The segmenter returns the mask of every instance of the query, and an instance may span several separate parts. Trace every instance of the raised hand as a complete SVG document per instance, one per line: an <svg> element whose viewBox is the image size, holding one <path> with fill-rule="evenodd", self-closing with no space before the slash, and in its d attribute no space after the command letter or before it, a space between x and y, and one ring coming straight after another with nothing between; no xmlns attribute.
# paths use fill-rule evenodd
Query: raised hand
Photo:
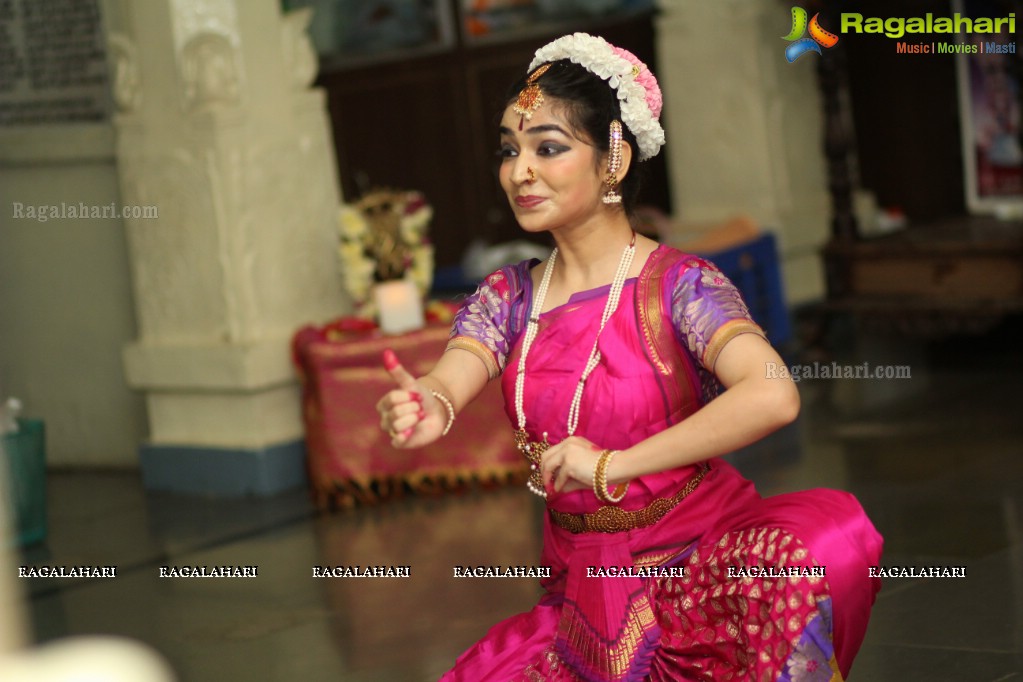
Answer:
<svg viewBox="0 0 1023 682"><path fill-rule="evenodd" d="M385 368L399 388L390 391L379 400L376 407L380 417L380 428L390 435L392 446L399 448L415 448L424 446L436 440L442 433L447 422L447 413L444 406L417 380L402 366L395 353L388 348L383 354L382 360Z"/></svg>

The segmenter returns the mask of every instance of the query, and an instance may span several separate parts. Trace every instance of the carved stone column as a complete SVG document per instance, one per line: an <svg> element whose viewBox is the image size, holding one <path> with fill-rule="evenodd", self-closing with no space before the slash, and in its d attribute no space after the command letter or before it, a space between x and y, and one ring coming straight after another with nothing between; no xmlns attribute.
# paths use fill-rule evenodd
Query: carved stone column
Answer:
<svg viewBox="0 0 1023 682"><path fill-rule="evenodd" d="M104 7L112 65L119 174L124 203L157 207L158 219L126 219L139 337L123 353L130 385L146 393L151 438L140 450L143 481L150 488L225 495L273 492L302 483L304 452L297 383L289 359L289 336L302 323L324 321L345 311L336 264L335 216L340 199L323 92L311 88L317 61L307 37L308 11L281 16L278 0L106 0Z"/></svg>
<svg viewBox="0 0 1023 682"><path fill-rule="evenodd" d="M810 54L788 64L783 52L789 43L782 39L791 28L791 5L778 2L662 0L658 31L658 52L665 99L666 147L676 218L687 223L713 223L744 212L778 236L787 296L790 303L822 298L824 286L818 249L828 237L829 208L826 169L821 149L822 127L821 104L813 70L820 55Z"/></svg>

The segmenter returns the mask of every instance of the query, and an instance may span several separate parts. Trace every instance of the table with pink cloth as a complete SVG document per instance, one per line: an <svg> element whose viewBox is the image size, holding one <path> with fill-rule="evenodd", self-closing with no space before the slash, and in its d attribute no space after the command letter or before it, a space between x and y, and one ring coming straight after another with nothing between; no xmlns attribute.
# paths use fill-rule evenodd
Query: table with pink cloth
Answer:
<svg viewBox="0 0 1023 682"><path fill-rule="evenodd" d="M451 327L446 324L432 324L423 329L398 336L386 336L375 330L343 331L334 323L320 327L306 326L293 336L293 359L302 383L302 410L306 433L308 477L318 508L349 507L357 503L372 503L410 491L428 493L462 489L472 483L491 485L525 480L526 464L514 447L499 385L493 381L476 400L460 413L449 435L427 447L408 450L395 449L380 428L375 402L395 385L381 364L382 350L392 347L411 374L419 376L429 371L445 349Z"/></svg>

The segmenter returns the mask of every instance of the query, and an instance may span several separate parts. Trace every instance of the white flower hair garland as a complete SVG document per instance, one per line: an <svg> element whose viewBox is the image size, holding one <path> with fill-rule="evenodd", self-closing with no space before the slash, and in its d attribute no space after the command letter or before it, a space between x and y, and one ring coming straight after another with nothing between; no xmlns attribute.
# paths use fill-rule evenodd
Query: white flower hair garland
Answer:
<svg viewBox="0 0 1023 682"><path fill-rule="evenodd" d="M664 132L658 121L662 106L662 95L656 79L643 62L630 52L612 45L602 38L583 33L577 33L561 37L539 49L529 67L528 74L541 65L562 59L568 59L608 82L609 86L617 92L623 121L636 138L639 146L639 160L643 161L656 156L665 141Z"/></svg>

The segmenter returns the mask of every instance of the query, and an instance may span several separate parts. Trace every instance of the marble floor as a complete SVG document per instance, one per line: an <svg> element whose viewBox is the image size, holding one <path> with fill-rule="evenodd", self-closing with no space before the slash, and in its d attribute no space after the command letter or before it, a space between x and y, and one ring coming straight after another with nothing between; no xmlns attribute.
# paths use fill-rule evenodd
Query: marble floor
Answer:
<svg viewBox="0 0 1023 682"><path fill-rule="evenodd" d="M542 508L521 488L431 498L405 498L384 506L328 515L316 515L302 490L267 499L210 500L144 492L135 474L94 472L50 474L48 539L23 551L24 564L117 565L116 580L23 580L36 642L46 642L69 635L104 633L125 635L149 644L163 655L182 680L190 682L328 680L424 682L435 679L497 619L530 608L539 593L534 580L455 580L451 568L457 564L533 564L538 556ZM927 342L869 335L839 323L819 345L794 352L795 361L909 365L912 378L884 380L802 380L803 411L796 424L729 458L767 494L820 486L843 488L856 494L885 538L884 564L965 565L966 579L886 579L874 610L867 638L850 676L851 680L1023 681L1023 379L1022 324L1016 319L988 335ZM356 563L413 566L412 580L314 580L312 566ZM157 577L162 565L258 565L258 578L246 580L167 580Z"/></svg>

